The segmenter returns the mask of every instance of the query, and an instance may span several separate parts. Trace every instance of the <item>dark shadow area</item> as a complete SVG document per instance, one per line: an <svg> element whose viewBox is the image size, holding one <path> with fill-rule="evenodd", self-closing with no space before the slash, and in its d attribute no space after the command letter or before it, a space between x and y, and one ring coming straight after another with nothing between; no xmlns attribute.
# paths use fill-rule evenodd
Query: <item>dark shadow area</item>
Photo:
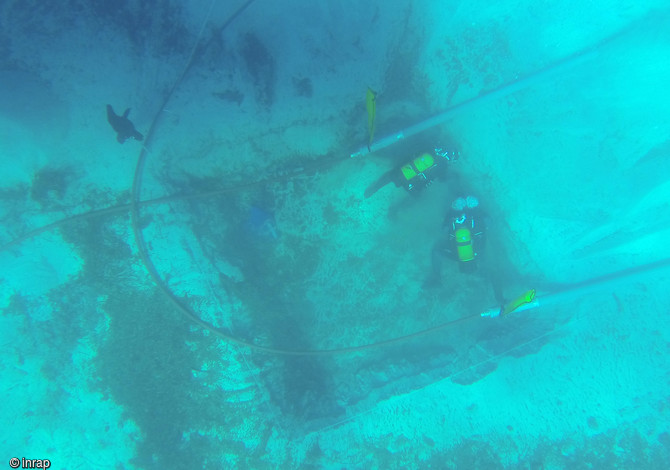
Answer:
<svg viewBox="0 0 670 470"><path fill-rule="evenodd" d="M272 359L264 363L265 367L261 373L261 379L270 396L272 402L281 412L283 429L290 434L298 436L303 433L312 431L345 417L345 409L338 404L335 389L337 378L332 358L307 356L286 356Z"/></svg>
<svg viewBox="0 0 670 470"><path fill-rule="evenodd" d="M63 200L66 196L69 187L77 178L77 171L71 167L43 167L35 173L31 187L30 195L33 200L42 206L43 209L48 210L60 209L67 207Z"/></svg>
<svg viewBox="0 0 670 470"><path fill-rule="evenodd" d="M273 105L275 97L276 73L276 67L275 60L267 48L261 41L256 34L248 31L240 40L239 52L245 65L247 71L255 88L256 100L263 108L268 109Z"/></svg>

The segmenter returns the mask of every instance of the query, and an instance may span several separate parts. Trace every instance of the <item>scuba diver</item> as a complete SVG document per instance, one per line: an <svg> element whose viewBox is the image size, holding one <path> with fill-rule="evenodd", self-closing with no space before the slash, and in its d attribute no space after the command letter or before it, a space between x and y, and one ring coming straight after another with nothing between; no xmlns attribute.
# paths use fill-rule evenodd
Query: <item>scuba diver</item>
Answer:
<svg viewBox="0 0 670 470"><path fill-rule="evenodd" d="M453 201L443 224L443 228L447 233L434 246L432 250L431 261L432 268L431 273L425 284L428 288L438 286L441 278L442 258L447 257L457 261L461 271L471 273L476 270L476 260L482 254L485 244L485 217L479 205L479 200L474 196L470 195L463 197L458 197Z"/></svg>
<svg viewBox="0 0 670 470"><path fill-rule="evenodd" d="M452 203L443 223L443 234L433 247L431 255L431 272L424 282L424 288L433 288L441 285L442 269L442 261L446 256L458 263L459 270L463 273L475 274L490 283L494 299L501 308L488 312L487 316L504 316L525 303L532 302L534 295L534 291L528 291L521 297L511 302L506 302L503 292L503 285L519 277L518 273L512 268L504 255L504 249L494 240L487 241L487 234L489 222L488 217L481 207L478 198L472 195L457 197ZM487 243L494 242L487 254L483 256Z"/></svg>
<svg viewBox="0 0 670 470"><path fill-rule="evenodd" d="M107 118L109 123L117 134L117 141L122 144L127 140L131 138L139 141L143 141L143 135L136 130L134 125L128 118L130 111L129 107L121 117L115 113L111 105L107 104L106 106L107 114Z"/></svg>
<svg viewBox="0 0 670 470"><path fill-rule="evenodd" d="M416 195L431 184L435 178L443 177L446 172L446 163L452 161L456 161L460 156L459 152L446 150L442 148L435 148L433 156L429 153L424 153L401 166L393 169L385 173L365 190L365 198L369 198L380 189L390 183L394 183L396 187L403 187L411 194Z"/></svg>

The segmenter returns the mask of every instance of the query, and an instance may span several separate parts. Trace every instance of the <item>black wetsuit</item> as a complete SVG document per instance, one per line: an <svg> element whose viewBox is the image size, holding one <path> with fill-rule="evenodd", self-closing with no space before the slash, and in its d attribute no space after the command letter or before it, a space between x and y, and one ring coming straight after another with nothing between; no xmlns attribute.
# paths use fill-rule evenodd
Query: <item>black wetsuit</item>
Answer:
<svg viewBox="0 0 670 470"><path fill-rule="evenodd" d="M406 179L401 170L402 166L394 168L388 171L365 189L365 199L370 197L383 187L390 183L394 183L395 187L404 187L411 194L419 194L422 190L430 185L434 179L444 177L446 170L446 164L436 163L410 180Z"/></svg>
<svg viewBox="0 0 670 470"><path fill-rule="evenodd" d="M139 141L143 141L143 135L136 130L132 122L127 118L131 109L126 109L122 116L117 115L110 104L106 105L107 115L107 120L117 134L117 141L120 143L124 143L127 139L132 138Z"/></svg>
<svg viewBox="0 0 670 470"><path fill-rule="evenodd" d="M468 262L463 262L459 260L454 233L459 225L463 226L471 230L474 252L476 257L480 256L484 250L485 242L485 227L483 222L484 217L478 208L473 209L467 209L459 211L451 210L445 219L443 226L443 233L433 247L431 255L431 272L426 282L429 286L440 284L442 265L442 259L446 257L452 259L457 262L462 270L471 271L476 269L476 259ZM464 216L462 225L456 222Z"/></svg>

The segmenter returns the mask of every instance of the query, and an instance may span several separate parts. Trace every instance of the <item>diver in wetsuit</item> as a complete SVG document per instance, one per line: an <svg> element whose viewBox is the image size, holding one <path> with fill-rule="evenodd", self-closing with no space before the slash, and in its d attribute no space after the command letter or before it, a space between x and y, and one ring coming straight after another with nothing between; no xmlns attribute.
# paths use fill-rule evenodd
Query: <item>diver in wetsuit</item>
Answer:
<svg viewBox="0 0 670 470"><path fill-rule="evenodd" d="M474 196L459 197L453 201L443 224L443 228L447 233L439 239L432 249L431 262L431 273L426 282L426 286L435 286L439 284L441 276L442 258L447 257L457 261L462 272L474 272L476 268L476 261L483 251L485 244L485 217L480 208L478 199Z"/></svg>
<svg viewBox="0 0 670 470"><path fill-rule="evenodd" d="M117 141L122 144L127 140L132 138L138 141L143 141L143 135L136 130L134 124L127 118L130 112L129 108L120 116L115 113L111 105L106 105L107 119L109 123L117 134Z"/></svg>
<svg viewBox="0 0 670 470"><path fill-rule="evenodd" d="M486 245L487 217L475 196L470 195L456 198L452 203L443 224L443 231L445 232L435 244L431 254L431 271L424 283L425 288L438 287L441 283L442 260L447 257L457 262L461 272L468 273L476 272L489 281L492 287L494 296L500 305L504 304L502 285L503 280L510 277L502 275L499 267L500 259L491 259L490 254L485 260L482 256ZM479 264L483 264L480 269Z"/></svg>
<svg viewBox="0 0 670 470"><path fill-rule="evenodd" d="M403 187L411 194L416 195L424 189L431 185L434 179L443 177L446 173L446 163L450 161L454 161L458 159L460 155L458 151L450 151L440 148L436 148L434 154L424 153L401 166L393 169L385 173L373 183L365 190L365 198L369 198L380 189L390 183L394 183L396 187Z"/></svg>

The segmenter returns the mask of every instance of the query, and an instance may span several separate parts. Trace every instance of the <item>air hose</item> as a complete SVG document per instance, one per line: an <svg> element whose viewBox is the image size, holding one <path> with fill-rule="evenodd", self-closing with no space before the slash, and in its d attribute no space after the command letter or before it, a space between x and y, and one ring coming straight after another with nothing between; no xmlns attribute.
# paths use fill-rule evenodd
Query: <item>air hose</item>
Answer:
<svg viewBox="0 0 670 470"><path fill-rule="evenodd" d="M130 210L133 231L141 259L153 281L186 318L224 340L262 352L285 355L329 355L355 352L398 343L439 331L484 316L496 316L492 312L501 313L500 307L480 314L472 314L406 335L374 343L340 348L316 350L288 350L262 346L232 336L200 318L184 301L173 293L160 276L149 255L141 228L138 223L140 208L146 205L159 204L181 199L206 197L291 178L338 162L320 162L309 168L297 169L292 173L227 188L197 193L171 195L144 201L140 200L143 169L155 131L165 107L194 64L197 57L213 40L201 44L200 40L205 24L204 24L183 71L170 89L151 124L137 162L130 203L80 214L55 222L29 232L1 246L0 251L5 250L25 240L69 222L106 215L116 214ZM546 79L594 56L602 46L631 29L627 28L590 47L555 63L535 73L456 105L435 116L373 143L350 155L352 157L376 151L405 138L442 123L472 105L502 97L525 88L542 79ZM518 312L548 304L561 302L613 284L634 276L670 266L670 258L657 262L566 286L552 293L529 297L528 293L509 304L506 313ZM219 34L256 0L247 0L212 34Z"/></svg>
<svg viewBox="0 0 670 470"><path fill-rule="evenodd" d="M566 57L530 74L507 83L450 107L438 114L378 140L361 147L350 155L351 158L361 156L381 150L407 138L444 123L456 115L475 105L482 104L510 95L541 81L545 81L571 68L594 58L599 52L601 48L612 42L631 31L639 22L635 22L591 46Z"/></svg>
<svg viewBox="0 0 670 470"><path fill-rule="evenodd" d="M623 282L628 283L642 276L670 267L670 257L657 261L589 279L581 282L566 285L554 291L541 295L536 295L535 289L531 289L519 297L501 307L495 307L481 313L482 317L494 318L499 316L503 317L513 312L520 312L540 307L564 303L604 289L612 288Z"/></svg>

